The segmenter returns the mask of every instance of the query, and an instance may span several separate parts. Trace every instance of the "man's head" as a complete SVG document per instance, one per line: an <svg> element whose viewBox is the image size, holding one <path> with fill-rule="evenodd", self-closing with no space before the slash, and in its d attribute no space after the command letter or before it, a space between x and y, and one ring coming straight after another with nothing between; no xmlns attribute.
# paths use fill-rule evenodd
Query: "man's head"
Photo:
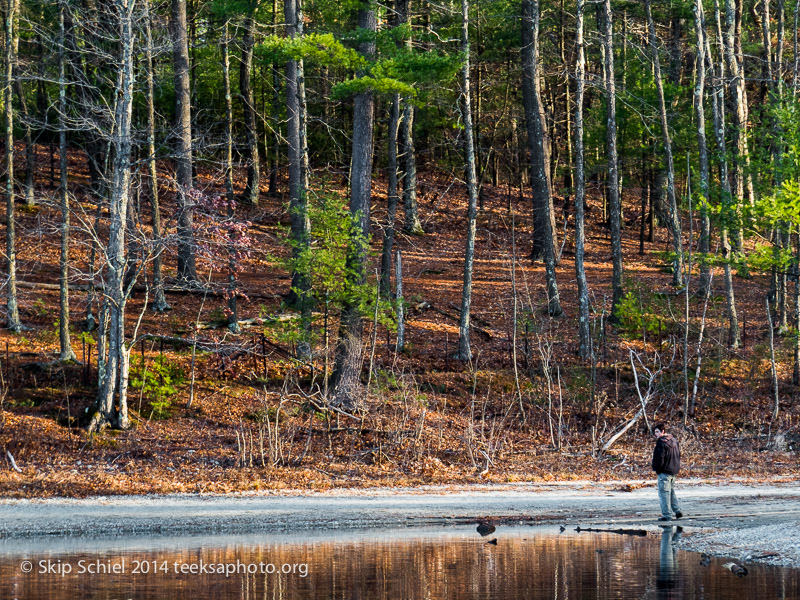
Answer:
<svg viewBox="0 0 800 600"><path fill-rule="evenodd" d="M653 431L655 437L658 438L667 433L667 429L665 424L660 422L656 424L655 425Z"/></svg>

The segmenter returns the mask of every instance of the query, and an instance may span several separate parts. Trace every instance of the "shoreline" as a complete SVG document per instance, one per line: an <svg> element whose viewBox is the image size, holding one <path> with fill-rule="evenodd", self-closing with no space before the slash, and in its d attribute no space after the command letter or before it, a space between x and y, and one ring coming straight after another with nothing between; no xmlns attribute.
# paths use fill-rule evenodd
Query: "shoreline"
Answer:
<svg viewBox="0 0 800 600"><path fill-rule="evenodd" d="M489 521L498 525L563 525L567 527L638 527L657 531L658 503L654 480L599 482L588 481L468 486L429 486L416 488L352 490L343 489L324 492L156 495L42 499L0 499L0 552L41 540L70 539L92 544L94 540L110 543L126 538L204 535L297 534L326 530L343 532L372 529L442 527ZM779 553L758 562L800 568L800 532L800 510L800 483L781 477L768 482L741 480L680 480L677 490L686 516L669 524L684 527L683 549L739 559L775 552ZM788 533L783 537L775 536L777 530Z"/></svg>

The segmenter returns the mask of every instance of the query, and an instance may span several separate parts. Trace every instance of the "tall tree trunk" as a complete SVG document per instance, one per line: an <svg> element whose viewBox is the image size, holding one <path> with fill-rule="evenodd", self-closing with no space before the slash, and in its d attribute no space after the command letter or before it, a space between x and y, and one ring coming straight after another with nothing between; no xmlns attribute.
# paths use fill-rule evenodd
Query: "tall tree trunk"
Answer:
<svg viewBox="0 0 800 600"><path fill-rule="evenodd" d="M416 154L413 128L415 115L415 108L410 102L404 101L402 107L402 118L400 123L399 142L400 154L399 158L403 188L404 216L404 230L408 233L418 235L424 233L418 214L417 191ZM397 0L397 17L399 26L410 23L410 0ZM410 35L406 41L407 49L411 48L412 40Z"/></svg>
<svg viewBox="0 0 800 600"><path fill-rule="evenodd" d="M369 89L355 95L353 113L352 158L350 172L350 211L354 221L354 236L359 239L351 240L347 260L350 274L348 283L352 290L366 281L366 265L367 255L362 243L369 234L374 122L374 92ZM335 360L333 403L351 410L357 404L363 355L363 321L357 300L351 297L343 306ZM372 60L377 52L374 37L377 27L375 12L370 8L359 8L358 13L358 27L371 37L359 44L359 53L368 60Z"/></svg>
<svg viewBox="0 0 800 600"><path fill-rule="evenodd" d="M585 246L585 224L584 214L585 192L585 166L583 108L585 83L584 14L585 4L584 0L577 0L576 19L576 50L577 54L575 74L576 86L574 130L575 128L575 234L576 238L575 255L575 265L578 289L579 319L578 325L579 341L579 357L584 360L591 357L591 342L589 324L589 301L587 280L584 266Z"/></svg>
<svg viewBox="0 0 800 600"><path fill-rule="evenodd" d="M279 63L273 62L271 65L272 81L272 97L271 112L273 133L272 152L271 151L272 159L270 167L270 173L268 193L273 196L277 194L277 184L280 161L281 128L280 93L281 82L282 78L280 72ZM278 0L273 0L272 6L273 24L274 31L277 33L279 23Z"/></svg>
<svg viewBox="0 0 800 600"><path fill-rule="evenodd" d="M414 106L408 101L403 101L403 115L400 125L400 144L401 152L400 159L402 175L404 208L404 231L411 234L420 235L424 233L419 217L417 198L416 154L413 130L414 117L416 112Z"/></svg>
<svg viewBox="0 0 800 600"><path fill-rule="evenodd" d="M103 357L104 369L99 370L99 391L94 414L89 425L90 431L98 431L108 424L121 429L129 427L127 396L130 351L125 342L125 309L127 294L123 281L126 264L125 253L126 219L130 188L131 128L134 77L133 68L133 32L132 28L134 0L115 0L114 6L118 21L120 60L114 107L114 128L112 136L113 158L109 210L109 237L106 252L107 256L104 304L107 308L108 318L101 318L100 337L104 338L108 329L107 357ZM113 401L116 394L116 407Z"/></svg>
<svg viewBox="0 0 800 600"><path fill-rule="evenodd" d="M709 163L706 133L704 100L705 92L706 58L706 24L702 0L696 0L693 7L695 19L695 31L697 40L695 68L696 72L694 95L694 104L697 126L697 132L699 167L700 223L701 228L698 246L698 251L700 255L700 266L699 291L701 296L706 296L710 282L709 254L710 250L710 221L708 212L709 192Z"/></svg>
<svg viewBox="0 0 800 600"><path fill-rule="evenodd" d="M395 269L396 279L395 294L397 326L397 335L395 351L399 353L403 352L405 347L405 323L404 304L402 258L401 251L398 247L396 254Z"/></svg>
<svg viewBox="0 0 800 600"><path fill-rule="evenodd" d="M291 235L293 242L293 256L296 266L301 255L308 250L310 227L307 204L308 200L309 173L308 154L306 136L306 106L304 76L304 65L302 60L288 60L286 67L287 142L288 154ZM302 327L304 338L298 348L299 352L304 355L309 354L310 313L309 298L310 285L307 273L296 267L292 274L291 288L288 302L300 309L302 316ZM284 6L287 36L291 38L301 38L304 34L303 12L301 0L285 0Z"/></svg>
<svg viewBox="0 0 800 600"><path fill-rule="evenodd" d="M652 56L657 94L659 99L659 109L667 172L667 192L669 204L669 226L673 241L675 256L673 263L673 285L677 287L681 284L683 277L683 253L680 215L676 199L674 165L671 137L669 130L658 49L655 27L652 16L650 0L645 0L645 9L649 33L649 40Z"/></svg>
<svg viewBox="0 0 800 600"><path fill-rule="evenodd" d="M173 63L176 106L176 177L178 204L178 277L188 282L197 282L195 242L193 231L193 201L190 193L193 187L192 154L191 102L190 83L190 65L187 38L186 0L171 0L172 6L170 26L173 49Z"/></svg>
<svg viewBox="0 0 800 600"><path fill-rule="evenodd" d="M151 0L144 0L144 20L146 48L145 53L147 97L147 156L148 178L152 219L152 233L154 242L153 257L153 278L154 298L151 306L154 311L161 312L172 309L165 298L162 270L162 257L163 247L160 206L159 201L155 135L155 96L152 28L152 20L150 9Z"/></svg>
<svg viewBox="0 0 800 600"><path fill-rule="evenodd" d="M611 321L617 320L617 308L623 296L623 288L622 284L623 268L621 242L621 208L619 188L617 138L615 76L614 71L613 28L611 0L604 0L605 18L605 28L603 32L603 38L606 84L606 106L607 116L606 139L606 154L608 174L607 187L609 202L609 218L611 238L612 266L612 294Z"/></svg>
<svg viewBox="0 0 800 600"><path fill-rule="evenodd" d="M225 151L225 174L224 178L225 184L227 207L227 218L232 222L236 203L233 186L233 110L230 75L229 42L229 24L226 20L223 28L222 59L224 96L225 94L225 112L226 116L225 123L226 140ZM232 244L228 249L229 257L228 267L229 271L228 304L228 329L234 333L239 333L238 315L235 249Z"/></svg>
<svg viewBox="0 0 800 600"><path fill-rule="evenodd" d="M723 264L728 316L729 332L728 343L733 348L738 348L739 342L739 331L736 307L731 264L732 258L732 250L729 237L729 224L732 220L732 195L728 170L726 142L725 138L726 126L725 120L724 83L725 76L723 59L720 57L720 65L716 74L712 61L709 42L706 36L706 53L710 71L714 73L715 83L714 93L712 99L715 140L719 159L719 173L721 192L721 223L720 240ZM718 37L722 37L722 32L719 5L715 0L715 13ZM724 40L719 40L724 46Z"/></svg>
<svg viewBox="0 0 800 600"><path fill-rule="evenodd" d="M522 25L523 101L525 108L529 149L531 157L531 182L533 194L533 206L534 236L533 255L534 259L543 258L545 265L548 306L550 316L560 316L563 312L560 305L555 269L556 249L555 223L548 166L549 158L546 137L546 126L540 92L540 72L538 47L539 31L539 0L523 0L522 9Z"/></svg>
<svg viewBox="0 0 800 600"><path fill-rule="evenodd" d="M23 199L25 206L30 207L36 205L34 190L35 166L35 147L33 143L30 119L27 108L27 103L21 81L18 72L18 65L15 65L14 74L14 86L19 105L20 124L23 129L23 139L25 146L25 175L24 194Z"/></svg>
<svg viewBox="0 0 800 600"><path fill-rule="evenodd" d="M255 22L251 11L244 20L241 54L240 73L240 96L242 103L247 144L245 156L247 163L247 180L242 199L247 205L258 205L260 186L260 164L259 160L255 102L251 81L253 62L254 34Z"/></svg>
<svg viewBox="0 0 800 600"><path fill-rule="evenodd" d="M399 94L393 94L388 130L388 159L387 172L388 176L387 199L387 216L383 239L381 261L381 268L380 289L382 296L388 298L392 292L390 284L392 251L395 235L396 208L398 201L397 148L397 135L398 131L400 99Z"/></svg>
<svg viewBox="0 0 800 600"><path fill-rule="evenodd" d="M3 101L4 105L5 142L5 164L6 168L5 179L7 222L6 253L8 273L7 290L7 328L14 332L20 332L23 327L20 320L17 297L15 235L14 144L13 83L13 69L15 60L14 49L14 39L16 35L16 20L18 5L16 0L6 0L4 11L5 52Z"/></svg>
<svg viewBox="0 0 800 600"><path fill-rule="evenodd" d="M68 173L66 124L67 102L66 93L65 56L65 0L60 0L59 5L59 134L60 184L59 192L61 213L60 233L59 284L59 294L60 304L59 323L60 361L73 361L77 358L72 350L69 327L70 323L69 300L69 235L70 231L69 216Z"/></svg>
<svg viewBox="0 0 800 600"><path fill-rule="evenodd" d="M735 218L734 233L734 245L736 251L741 251L742 242L741 225L741 207L744 199L745 191L747 153L746 146L746 132L747 120L744 77L742 65L738 59L736 49L736 24L737 20L732 0L725 0L725 32L723 37L725 61L729 77L728 82L730 96L733 106L732 149L732 171L730 175L734 200L733 212L731 216Z"/></svg>
<svg viewBox="0 0 800 600"><path fill-rule="evenodd" d="M793 40L793 64L792 87L792 93L793 97L796 97L798 89L798 78L800 74L800 55L798 41L799 30L800 24L799 20L800 16L800 0L796 0L795 4L794 15Z"/></svg>
<svg viewBox="0 0 800 600"><path fill-rule="evenodd" d="M472 355L470 345L470 318L474 256L475 250L477 199L477 182L470 96L469 0L461 0L461 51L463 58L461 73L461 110L464 127L465 170L468 195L467 234L465 260L460 319L459 324L459 344L458 359L463 360L470 360Z"/></svg>

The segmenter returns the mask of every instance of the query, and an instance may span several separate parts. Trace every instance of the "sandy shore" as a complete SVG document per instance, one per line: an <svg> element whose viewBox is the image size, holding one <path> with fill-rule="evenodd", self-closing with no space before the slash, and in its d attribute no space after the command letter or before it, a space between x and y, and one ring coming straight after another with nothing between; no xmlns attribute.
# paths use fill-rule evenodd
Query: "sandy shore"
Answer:
<svg viewBox="0 0 800 600"><path fill-rule="evenodd" d="M562 524L566 526L641 527L658 531L658 503L654 480L615 482L564 482L541 484L488 485L453 488L439 486L405 489L340 490L314 494L291 492L230 495L118 496L81 499L0 500L0 550L18 547L20 542L60 537L94 539L127 537L268 532L300 532L314 530L436 526L467 523L482 519L511 524ZM679 480L678 491L686 517L674 523L684 527L683 548L738 558L774 553L764 561L800 567L800 483L779 478L768 482L701 480Z"/></svg>

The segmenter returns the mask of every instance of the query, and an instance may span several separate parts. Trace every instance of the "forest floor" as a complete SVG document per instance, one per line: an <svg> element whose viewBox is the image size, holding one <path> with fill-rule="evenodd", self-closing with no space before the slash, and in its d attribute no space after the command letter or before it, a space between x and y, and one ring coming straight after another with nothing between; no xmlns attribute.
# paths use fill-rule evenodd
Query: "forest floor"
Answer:
<svg viewBox="0 0 800 600"><path fill-rule="evenodd" d="M249 221L254 250L241 268L241 319L257 319L238 336L222 328L197 330L194 325L221 319L222 294L167 293L172 310L158 315L144 308L144 293L128 303L129 333L143 315L138 335L153 334L136 347L129 396L133 425L129 430L86 435L83 416L94 396L96 340L80 331L88 303L86 291L72 291L73 346L83 365L54 365L58 347L58 290L39 286L58 282L58 213L52 203L57 190L40 180L43 202L36 208L20 208L17 224L21 317L30 330L15 335L0 331L0 452L0 496L21 498L193 492L197 493L474 484L648 478L653 441L644 423L636 424L605 453L597 451L641 407L633 383L629 351L637 352L645 365L667 364L648 407L648 419L674 423L682 445L684 477L707 479L742 477L758 479L795 474L800 442L798 389L790 385L793 337L777 337L776 348L781 401L779 422L771 424L772 396L764 301L769 279L759 274L735 278L737 307L744 327L744 346L734 352L726 348L721 274L717 272L707 314L696 410L687 428L681 427L685 385L682 364L685 298L671 286L664 253L670 246L662 228L639 255L639 189L625 189L625 286L645 317L627 328L606 326L611 283L610 246L597 187L590 186L586 267L593 303L597 361L592 395L592 367L578 360L572 218L557 273L565 318L546 316L543 266L526 258L531 248L531 199L487 184L478 220L473 299L473 362L456 362L467 197L462 186L441 173L420 176L420 209L425 235L399 235L404 261L404 290L409 306L406 352L394 353L394 334L379 323L367 359L373 367L363 410L356 418L321 411L320 376L325 346L319 341L314 368L294 360L292 343L280 326L290 279L277 258L289 254L282 237L288 222L284 198L262 194L260 206L239 211ZM87 177L81 156L70 157L76 205L73 218L71 279L85 285L91 245L80 223L93 221L96 207L85 199ZM690 294L687 372L692 383L704 299ZM385 213L385 185L377 180L373 192L373 248L378 252ZM201 278L222 287L226 276L212 252L197 263ZM512 222L516 256L517 321L516 370L513 363ZM162 189L164 220L174 226L174 195ZM201 173L197 180L209 193L220 192L220 181ZM169 247L165 255L167 283L174 281L175 252ZM149 205L145 189L141 192L142 230L149 229ZM563 199L557 198L559 231L564 229ZM41 148L40 179L46 176L47 153ZM192 342L198 342L192 386ZM322 340L322 319L315 320L315 330ZM371 320L364 339L373 340ZM689 214L683 228L689 242Z"/></svg>

